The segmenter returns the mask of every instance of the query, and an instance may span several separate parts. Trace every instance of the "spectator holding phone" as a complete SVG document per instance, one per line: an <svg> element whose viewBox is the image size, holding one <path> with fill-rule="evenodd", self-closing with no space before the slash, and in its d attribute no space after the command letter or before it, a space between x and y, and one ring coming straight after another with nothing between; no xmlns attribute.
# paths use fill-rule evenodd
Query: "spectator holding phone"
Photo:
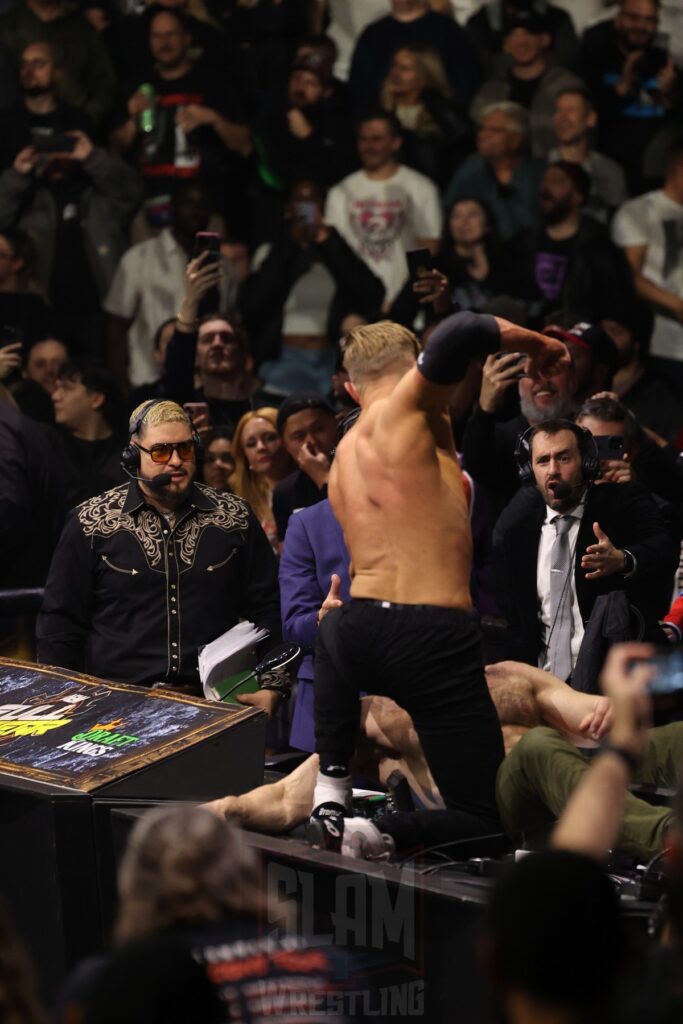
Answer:
<svg viewBox="0 0 683 1024"><path fill-rule="evenodd" d="M267 391L279 395L301 390L312 390L324 395L329 390L335 362L334 338L338 337L341 319L351 311L372 317L380 309L383 296L383 284L339 232L323 220L323 191L315 182L304 180L296 183L291 190L286 211L286 227L277 240L257 250L250 274L241 285L238 302L251 338L258 373Z"/></svg>
<svg viewBox="0 0 683 1024"><path fill-rule="evenodd" d="M126 249L128 223L141 197L142 190L138 175L120 160L98 146L81 130L66 132L70 144L67 151L42 153L33 145L24 148L16 155L13 165L0 175L0 230L19 227L31 236L36 245L36 276L41 287L50 300L54 310L53 330L73 338L89 355L102 357L104 342L104 322L100 305L112 280L118 259Z"/></svg>
<svg viewBox="0 0 683 1024"><path fill-rule="evenodd" d="M189 180L177 190L173 198L173 226L163 229L158 236L133 246L121 258L103 306L109 316L109 362L119 378L137 386L157 380L161 375L161 368L154 357L153 338L159 324L178 313L178 297L185 292L187 263L194 253L197 233L206 231L212 211L208 192L199 181ZM236 290L235 274L228 259L220 258L220 272L206 287L218 287L218 304L226 310L232 307ZM195 331L199 298L196 305L184 312L190 332ZM191 388L191 373L183 387ZM191 397L186 391L183 402Z"/></svg>
<svg viewBox="0 0 683 1024"><path fill-rule="evenodd" d="M161 385L165 393L171 396L189 412L196 427L205 429L209 426L229 428L233 433L239 420L245 413L267 401L253 372L253 361L244 334L234 321L234 315L212 310L200 318L199 310L206 297L222 280L222 265L211 260L207 251L190 261L186 269L184 296L176 320L175 329L169 342Z"/></svg>
<svg viewBox="0 0 683 1024"><path fill-rule="evenodd" d="M656 501L675 540L680 543L683 530L683 460L674 446L658 444L647 435L631 412L611 392L601 392L582 404L575 421L593 434L600 455L601 475L597 483L637 483L649 491Z"/></svg>
<svg viewBox="0 0 683 1024"><path fill-rule="evenodd" d="M17 102L0 110L0 166L4 168L12 164L17 153L31 144L35 145L41 141L55 150L68 148L64 132L75 129L80 130L92 137L93 127L90 119L83 110L69 105L61 98L59 90L64 71L58 51L46 41L35 41L26 46L21 55L19 65L19 83L21 95Z"/></svg>

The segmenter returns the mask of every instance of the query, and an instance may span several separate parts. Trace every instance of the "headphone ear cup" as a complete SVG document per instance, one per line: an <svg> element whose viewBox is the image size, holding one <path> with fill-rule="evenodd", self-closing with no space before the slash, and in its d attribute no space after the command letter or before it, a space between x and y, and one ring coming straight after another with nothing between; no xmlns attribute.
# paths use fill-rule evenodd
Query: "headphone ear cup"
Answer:
<svg viewBox="0 0 683 1024"><path fill-rule="evenodd" d="M194 442L195 446L195 456L198 461L203 457L204 453L204 449L201 437L197 431L193 429L192 434L192 438Z"/></svg>
<svg viewBox="0 0 683 1024"><path fill-rule="evenodd" d="M533 428L529 427L518 439L515 449L514 454L517 466L519 480L523 484L528 484L534 482L533 470L531 464L528 436Z"/></svg>
<svg viewBox="0 0 683 1024"><path fill-rule="evenodd" d="M121 451L121 464L124 469L134 475L139 474L140 464L140 452L136 445L129 444Z"/></svg>

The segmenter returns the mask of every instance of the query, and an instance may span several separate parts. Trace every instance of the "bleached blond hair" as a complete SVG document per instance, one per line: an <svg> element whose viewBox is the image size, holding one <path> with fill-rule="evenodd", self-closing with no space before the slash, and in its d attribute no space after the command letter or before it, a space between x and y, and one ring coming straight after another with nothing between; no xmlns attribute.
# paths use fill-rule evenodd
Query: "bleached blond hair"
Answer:
<svg viewBox="0 0 683 1024"><path fill-rule="evenodd" d="M129 431L132 437L134 425L147 405L149 407L148 412L144 414L138 428L135 432L138 437L142 437L148 427L175 422L186 423L191 430L192 426L190 418L183 408L178 403L168 400L157 401L151 406L149 400L138 405L133 411L129 420Z"/></svg>
<svg viewBox="0 0 683 1024"><path fill-rule="evenodd" d="M407 369L415 360L420 350L418 339L409 329L391 321L386 320L353 328L346 336L343 343L344 365L352 382L357 386L361 386L382 376L392 369Z"/></svg>

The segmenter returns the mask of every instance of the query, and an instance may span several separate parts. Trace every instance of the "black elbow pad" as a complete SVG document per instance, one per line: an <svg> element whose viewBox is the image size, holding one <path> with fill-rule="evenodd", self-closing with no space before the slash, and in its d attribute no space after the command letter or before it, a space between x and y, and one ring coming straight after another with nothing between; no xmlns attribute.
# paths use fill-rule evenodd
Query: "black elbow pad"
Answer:
<svg viewBox="0 0 683 1024"><path fill-rule="evenodd" d="M462 379L472 358L476 356L486 356L500 348L500 331L494 316L474 313L469 311L461 311L450 316L441 322L431 335L417 362L418 369L426 379L435 384L446 386L457 382Z"/></svg>

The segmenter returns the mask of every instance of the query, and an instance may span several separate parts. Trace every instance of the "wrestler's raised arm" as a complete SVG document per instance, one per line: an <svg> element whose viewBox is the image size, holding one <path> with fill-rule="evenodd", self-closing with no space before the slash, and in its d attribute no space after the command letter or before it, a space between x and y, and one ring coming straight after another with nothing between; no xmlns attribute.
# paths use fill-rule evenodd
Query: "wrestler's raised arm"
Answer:
<svg viewBox="0 0 683 1024"><path fill-rule="evenodd" d="M447 401L455 385L462 379L473 358L483 359L495 351L527 353L525 372L533 377L555 373L569 362L569 355L563 343L500 318L488 315L462 311L447 318L434 330L418 360L415 369L404 376L393 392L391 402L392 406L431 412L441 409Z"/></svg>

